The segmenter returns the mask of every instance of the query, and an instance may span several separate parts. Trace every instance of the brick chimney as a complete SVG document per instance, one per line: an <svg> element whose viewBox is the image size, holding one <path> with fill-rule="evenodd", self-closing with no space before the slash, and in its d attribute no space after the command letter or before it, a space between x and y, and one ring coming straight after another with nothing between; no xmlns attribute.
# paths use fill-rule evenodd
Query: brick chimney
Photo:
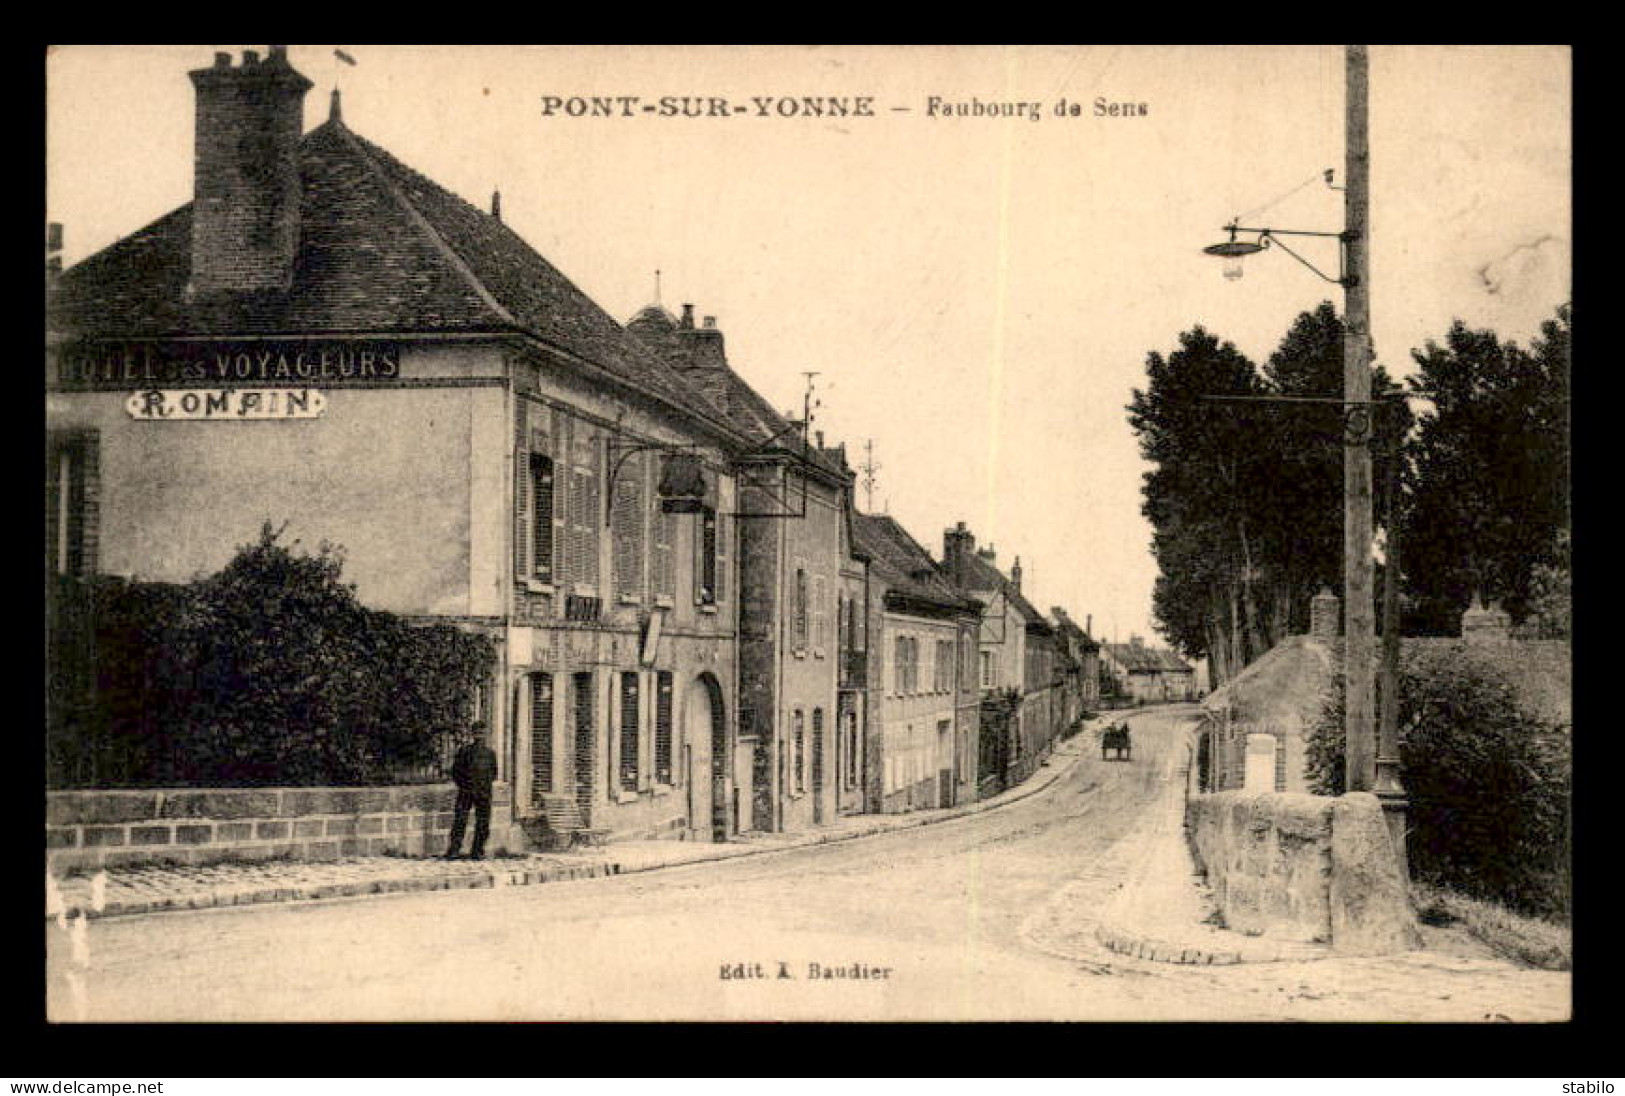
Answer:
<svg viewBox="0 0 1625 1096"><path fill-rule="evenodd" d="M975 537L961 520L952 528L944 531L943 566L955 583L963 584L967 573L965 564L975 552Z"/></svg>
<svg viewBox="0 0 1625 1096"><path fill-rule="evenodd" d="M1323 643L1332 644L1337 640L1341 632L1340 619L1341 600L1327 587L1323 587L1320 593L1314 596L1310 602L1310 621L1309 636Z"/></svg>
<svg viewBox="0 0 1625 1096"><path fill-rule="evenodd" d="M1015 589L1019 594L1022 590L1022 580L1023 570L1020 562L1020 558L1018 555L1014 560L1010 574L1010 580Z"/></svg>
<svg viewBox="0 0 1625 1096"><path fill-rule="evenodd" d="M286 289L291 282L300 229L298 146L301 138L303 96L314 85L290 66L284 46L272 46L264 61L253 51L244 51L241 66L234 67L229 53L216 53L214 66L189 73L196 90L195 164L191 291L197 294Z"/></svg>

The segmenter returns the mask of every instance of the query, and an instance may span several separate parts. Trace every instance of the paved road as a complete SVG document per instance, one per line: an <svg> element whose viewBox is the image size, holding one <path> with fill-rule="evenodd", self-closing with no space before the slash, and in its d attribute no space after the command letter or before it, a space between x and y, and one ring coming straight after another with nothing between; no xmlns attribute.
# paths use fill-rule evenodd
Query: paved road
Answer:
<svg viewBox="0 0 1625 1096"><path fill-rule="evenodd" d="M1151 823L1153 805L1169 791L1170 763L1185 715L1151 712L1134 718L1135 761L1105 762L1087 750L1052 788L998 811L861 840L619 877L505 890L427 893L267 908L249 907L115 919L92 924L90 973L83 985L83 1014L90 1020L795 1019L1483 1019L1497 1013L1516 1019L1559 1019L1566 1011L1568 976L1525 971L1473 954L1196 969L1123 959L1092 942L1092 918L1135 866L1136 834ZM74 1002L63 957L53 954L49 977L52 1015L67 1017Z"/></svg>

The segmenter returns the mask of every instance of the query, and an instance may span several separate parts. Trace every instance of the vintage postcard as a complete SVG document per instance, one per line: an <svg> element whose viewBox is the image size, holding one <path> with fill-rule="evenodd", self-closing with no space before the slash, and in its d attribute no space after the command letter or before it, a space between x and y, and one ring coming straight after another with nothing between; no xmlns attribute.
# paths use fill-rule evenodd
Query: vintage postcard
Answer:
<svg viewBox="0 0 1625 1096"><path fill-rule="evenodd" d="M328 46L52 46L46 77L46 1013L51 1021L836 1020L1562 1021L1569 1018L1568 348L1571 252L1571 54L1552 46Z"/></svg>

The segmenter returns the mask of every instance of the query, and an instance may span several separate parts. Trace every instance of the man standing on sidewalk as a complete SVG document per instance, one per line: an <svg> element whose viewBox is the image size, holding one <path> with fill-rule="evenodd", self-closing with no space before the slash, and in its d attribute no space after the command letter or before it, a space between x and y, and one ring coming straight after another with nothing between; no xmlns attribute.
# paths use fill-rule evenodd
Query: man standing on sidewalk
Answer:
<svg viewBox="0 0 1625 1096"><path fill-rule="evenodd" d="M452 768L452 778L457 788L453 822L446 859L458 859L470 809L475 813L473 841L470 859L479 860L484 858L484 848L489 834L492 803L492 791L497 765L495 754L485 742L485 724L476 722L463 736L465 741L455 756Z"/></svg>

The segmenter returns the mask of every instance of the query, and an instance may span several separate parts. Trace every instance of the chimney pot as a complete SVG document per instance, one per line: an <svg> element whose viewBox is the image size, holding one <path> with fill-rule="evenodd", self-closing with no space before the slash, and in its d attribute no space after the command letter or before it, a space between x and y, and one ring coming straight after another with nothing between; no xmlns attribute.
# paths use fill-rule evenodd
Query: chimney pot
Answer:
<svg viewBox="0 0 1625 1096"><path fill-rule="evenodd" d="M680 324L681 328L690 329L694 327L694 305L690 303L686 303L682 305L682 316Z"/></svg>
<svg viewBox="0 0 1625 1096"><path fill-rule="evenodd" d="M821 430L816 430L815 433L816 444L821 450L824 446L824 432Z"/></svg>
<svg viewBox="0 0 1625 1096"><path fill-rule="evenodd" d="M272 63L287 63L287 45L270 45L268 61Z"/></svg>
<svg viewBox="0 0 1625 1096"><path fill-rule="evenodd" d="M708 315L709 316L704 317L703 326L707 329L715 329L716 325L716 317Z"/></svg>
<svg viewBox="0 0 1625 1096"><path fill-rule="evenodd" d="M491 213L492 217L499 221L501 220L501 199L499 190L494 190L491 201Z"/></svg>
<svg viewBox="0 0 1625 1096"><path fill-rule="evenodd" d="M246 49L243 53L243 64L244 68L257 66L259 62L259 54L255 51Z"/></svg>
<svg viewBox="0 0 1625 1096"><path fill-rule="evenodd" d="M214 55L214 67L218 69L230 69L232 62L232 58L230 52L216 52Z"/></svg>

